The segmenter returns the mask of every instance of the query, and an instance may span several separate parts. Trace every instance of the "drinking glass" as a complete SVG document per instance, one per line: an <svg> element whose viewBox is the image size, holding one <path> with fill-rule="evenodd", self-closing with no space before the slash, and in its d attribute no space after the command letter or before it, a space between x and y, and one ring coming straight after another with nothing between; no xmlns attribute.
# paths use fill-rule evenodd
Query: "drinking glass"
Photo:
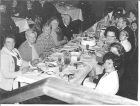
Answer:
<svg viewBox="0 0 140 106"><path fill-rule="evenodd" d="M89 45L87 43L86 48L86 50L89 50Z"/></svg>
<svg viewBox="0 0 140 106"><path fill-rule="evenodd" d="M78 56L77 59L77 61L80 61L81 56Z"/></svg>
<svg viewBox="0 0 140 106"><path fill-rule="evenodd" d="M68 56L64 58L64 63L65 65L69 65L71 61L71 58Z"/></svg>
<svg viewBox="0 0 140 106"><path fill-rule="evenodd" d="M69 65L71 61L71 54L69 52L65 52L64 55L64 63L65 65Z"/></svg>

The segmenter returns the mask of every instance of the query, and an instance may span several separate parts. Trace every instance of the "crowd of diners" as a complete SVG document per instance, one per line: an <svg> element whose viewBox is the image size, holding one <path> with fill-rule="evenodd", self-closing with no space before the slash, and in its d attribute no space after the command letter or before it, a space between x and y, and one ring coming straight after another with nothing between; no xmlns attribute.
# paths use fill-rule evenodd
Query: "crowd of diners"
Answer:
<svg viewBox="0 0 140 106"><path fill-rule="evenodd" d="M35 66L39 62L46 56L49 55L51 49L56 48L65 44L69 41L73 39L73 35L74 33L73 28L75 29L73 25L72 20L70 16L66 14L61 15L57 10L54 5L47 1L43 0L33 1L35 0L29 0L22 2L19 0L11 0L10 5L6 4L0 5L1 17L1 23L0 28L1 32L1 36L3 36L3 44L0 51L1 57L0 82L0 88L9 91L13 90L13 83L15 78L27 71L26 67L30 66ZM95 29L92 25L90 28L82 32L88 34L95 33L95 38L98 39L97 45L103 48L102 50L106 52L103 57L103 61L101 64L97 62L94 66L94 70L89 73L81 85L88 87L97 91L101 93L112 94L117 94L119 87L119 78L123 77L124 69L124 64L126 64L129 59L133 54L137 47L138 34L137 29L138 31L138 21L137 10L133 10L127 11L123 8L119 8L115 10L112 8L108 8L107 15L100 20L97 25ZM18 29L11 18L12 17L19 17L33 20L36 23L30 25L30 28L23 33L18 33ZM97 33L101 30L101 26L106 27L103 35ZM24 40L22 44L22 41L20 39Z"/></svg>

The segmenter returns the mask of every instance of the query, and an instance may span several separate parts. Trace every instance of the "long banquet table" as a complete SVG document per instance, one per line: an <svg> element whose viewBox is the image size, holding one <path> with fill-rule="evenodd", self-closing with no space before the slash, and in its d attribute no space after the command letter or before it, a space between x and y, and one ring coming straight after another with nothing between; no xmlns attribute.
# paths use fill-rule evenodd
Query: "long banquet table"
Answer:
<svg viewBox="0 0 140 106"><path fill-rule="evenodd" d="M55 49L51 55L50 54L49 58L52 58L57 61L53 62L50 63L53 63L57 66L53 67L47 67L43 61L39 63L38 62L38 67L42 67L40 68L44 71L39 72L35 67L35 69L34 71L30 71L23 74L19 76L15 79L15 82L26 83L25 85L28 84L30 84L46 78L51 77L55 77L59 79L61 79L68 82L80 85L89 73L94 70L95 72L95 66L97 63L97 56L94 54L90 55L86 52L82 53L81 52L80 61L74 60L76 59L71 59L71 64L69 65L60 72L58 62L58 58L61 57L63 58L63 51L72 51L80 47L84 49L85 47L80 45L80 40L83 38L79 37L72 41L71 41L65 45L61 48ZM72 63L78 63L80 64L77 69ZM73 75L73 77L71 78L69 78L69 75ZM96 74L100 73L101 72L96 72ZM76 54L76 52L73 52L73 54Z"/></svg>

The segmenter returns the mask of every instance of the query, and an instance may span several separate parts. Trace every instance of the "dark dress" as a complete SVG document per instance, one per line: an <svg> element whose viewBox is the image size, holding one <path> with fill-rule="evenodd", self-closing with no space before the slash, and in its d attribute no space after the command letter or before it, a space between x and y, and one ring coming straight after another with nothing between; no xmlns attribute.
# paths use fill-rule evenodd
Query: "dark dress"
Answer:
<svg viewBox="0 0 140 106"><path fill-rule="evenodd" d="M60 26L62 30L62 33L69 39L67 40L71 40L71 36L72 38L73 34L77 34L81 31L79 30L83 30L81 29L82 27L82 22L79 20L74 20L73 22L72 20L68 26L63 25L65 24L61 24L61 26Z"/></svg>
<svg viewBox="0 0 140 106"><path fill-rule="evenodd" d="M132 56L135 49L135 37L134 33L130 27L128 26L123 29L123 30L127 31L129 35L128 41L131 43L132 47L133 48L129 51L131 52L126 53L126 57L124 58L129 59L130 56L131 58L131 54Z"/></svg>

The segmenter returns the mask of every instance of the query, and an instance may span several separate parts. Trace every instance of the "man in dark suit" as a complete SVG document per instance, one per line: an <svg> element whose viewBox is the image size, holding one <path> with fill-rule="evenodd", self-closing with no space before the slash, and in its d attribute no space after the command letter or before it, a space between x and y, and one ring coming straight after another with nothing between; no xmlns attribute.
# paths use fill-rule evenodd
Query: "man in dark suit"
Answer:
<svg viewBox="0 0 140 106"><path fill-rule="evenodd" d="M61 15L62 17L63 22L64 23L60 24L61 30L62 28L62 33L66 36L68 40L72 40L71 39L73 33L71 24L72 20L72 18L67 14L63 14Z"/></svg>
<svg viewBox="0 0 140 106"><path fill-rule="evenodd" d="M80 20L76 20L72 21L72 19L70 15L66 14L62 14L61 17L62 15L63 24L60 25L61 29L62 27L62 32L66 37L67 35L68 40L72 40L71 39L73 36L73 34L78 34L81 28L81 21Z"/></svg>

